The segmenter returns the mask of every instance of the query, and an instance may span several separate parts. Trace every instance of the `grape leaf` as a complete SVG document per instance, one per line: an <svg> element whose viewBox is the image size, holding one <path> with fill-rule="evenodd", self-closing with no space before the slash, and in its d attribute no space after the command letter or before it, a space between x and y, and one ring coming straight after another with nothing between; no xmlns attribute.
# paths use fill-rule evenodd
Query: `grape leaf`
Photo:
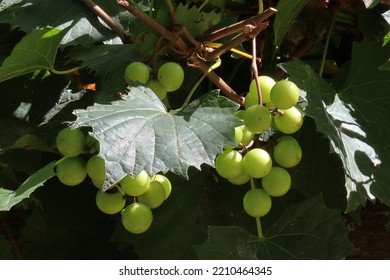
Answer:
<svg viewBox="0 0 390 280"><path fill-rule="evenodd" d="M11 54L3 63L0 68L0 82L39 70L44 70L53 69L58 47L62 39L71 27L62 30L50 27L46 27L41 29L36 29L31 32L31 34L27 35L16 45Z"/></svg>
<svg viewBox="0 0 390 280"><path fill-rule="evenodd" d="M285 210L278 220L268 229L262 229L265 233L263 238L259 240L256 236L239 227L209 227L208 238L204 243L195 246L195 250L200 259L341 259L351 252L353 248L347 237L347 230L344 226L341 220L339 211L326 208L320 195L317 196L295 205Z"/></svg>
<svg viewBox="0 0 390 280"><path fill-rule="evenodd" d="M0 188L0 211L7 211L11 209L15 205L22 201L24 199L29 197L31 193L35 191L35 190L43 185L43 183L54 176L55 176L54 167L54 162L52 162L43 167L39 170L33 174L14 191L2 188Z"/></svg>
<svg viewBox="0 0 390 280"><path fill-rule="evenodd" d="M119 43L121 42L118 37L108 28L90 11L80 1L70 0L58 0L54 1L46 0L22 0L9 7L0 14L0 22L5 22L10 23L13 27L18 27L27 33L36 28L50 25L56 28L63 29L67 27L77 18L80 18L67 35L62 42L63 45L74 45L81 44L88 47L98 41L104 40ZM130 13L126 12L116 4L116 1L94 0L94 2L102 8L113 18L121 22L123 26L128 26L129 22L134 18Z"/></svg>
<svg viewBox="0 0 390 280"><path fill-rule="evenodd" d="M135 46L127 44L125 45L103 45L97 46L93 48L78 48L71 51L68 55L70 58L70 62L83 61L79 67L80 68L87 67L103 80L107 77L108 74L118 68L118 65L126 65L133 61L130 59L137 57Z"/></svg>
<svg viewBox="0 0 390 280"><path fill-rule="evenodd" d="M73 125L74 127L89 126L93 129L91 135L100 142L100 156L105 160L107 173L105 185L105 189L118 182L127 174L134 176L144 169L151 175L161 171L165 174L168 170L187 178L187 171L189 166L193 166L199 169L201 164L213 165L216 154L221 152L224 145L234 144L234 127L242 122L232 114L239 108L238 104L218 95L217 90L192 102L181 110L168 112L163 104L150 89L141 86L131 88L129 94L124 96L123 100L113 102L109 105L96 104L85 109L75 110L76 120Z"/></svg>
<svg viewBox="0 0 390 280"><path fill-rule="evenodd" d="M279 1L276 7L277 11L274 22L273 26L275 41L276 46L280 46L285 36L290 28L292 23L297 16L306 5L309 0L285 0L283 1Z"/></svg>
<svg viewBox="0 0 390 280"><path fill-rule="evenodd" d="M213 11L206 13L198 10L194 4L191 8L187 5L180 4L177 6L176 17L176 22L186 27L190 34L195 38L203 34L211 27L219 23L221 19L221 14Z"/></svg>
<svg viewBox="0 0 390 280"><path fill-rule="evenodd" d="M307 65L298 60L280 65L289 74L292 81L296 82L298 86L307 92L308 105L305 112L314 118L318 130L330 138L333 150L340 156L345 170L346 184L348 199L347 211L352 211L360 205L364 205L366 200L377 198L390 206L390 191L387 186L390 179L389 169L390 163L389 144L386 140L390 134L390 130L388 126L388 120L390 104L390 97L384 89L390 88L390 79L388 72L377 69L388 59L389 44L382 46L378 43L364 42L354 45L351 68L343 86L340 90L336 90L324 80Z"/></svg>

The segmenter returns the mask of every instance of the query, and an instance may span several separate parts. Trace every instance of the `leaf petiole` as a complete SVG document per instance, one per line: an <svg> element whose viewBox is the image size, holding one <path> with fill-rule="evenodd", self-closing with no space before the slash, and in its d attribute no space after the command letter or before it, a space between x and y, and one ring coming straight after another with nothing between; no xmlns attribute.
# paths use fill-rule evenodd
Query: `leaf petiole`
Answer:
<svg viewBox="0 0 390 280"><path fill-rule="evenodd" d="M79 70L79 67L75 67L70 69L64 70L57 70L53 68L50 69L51 72L55 74L62 75L70 74L74 72L75 71Z"/></svg>

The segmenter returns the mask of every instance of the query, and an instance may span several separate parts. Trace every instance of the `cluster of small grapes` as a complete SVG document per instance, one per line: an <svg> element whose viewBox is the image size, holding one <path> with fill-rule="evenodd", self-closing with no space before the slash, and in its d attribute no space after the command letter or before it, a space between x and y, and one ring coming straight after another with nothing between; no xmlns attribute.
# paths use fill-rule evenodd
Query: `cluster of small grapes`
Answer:
<svg viewBox="0 0 390 280"><path fill-rule="evenodd" d="M303 115L296 107L300 94L299 88L293 82L286 80L276 82L268 76L258 76L262 99L262 104L259 104L259 97L255 79L251 82L245 102L245 110L238 111L236 115L243 120L243 125L235 128L235 136L236 146L226 146L223 152L216 157L215 166L218 174L233 184L241 185L251 181L252 188L245 195L243 199L243 207L248 215L258 218L264 216L270 211L272 203L271 197L279 197L285 195L291 187L291 178L289 173L286 169L294 167L301 161L302 155L301 147L295 138L290 135L298 131L303 123ZM273 131L280 134L275 142L268 140L267 142L255 141L255 137L267 131ZM253 179L260 179L262 188L256 186Z"/></svg>
<svg viewBox="0 0 390 280"><path fill-rule="evenodd" d="M158 68L157 73L157 78L151 78L150 71L150 67L142 62L137 61L129 64L125 71L125 77L126 81L130 84L133 82L139 82L146 85L155 92L155 93L162 101L167 97L167 92L171 92L175 91L179 89L183 83L184 79L184 71L182 67L177 63L173 62L167 62L163 64Z"/></svg>
<svg viewBox="0 0 390 280"><path fill-rule="evenodd" d="M68 186L73 186L78 185L84 181L87 176L89 176L93 184L99 189L96 194L96 204L99 210L107 214L115 214L121 212L122 223L125 229L132 233L138 234L147 231L151 225L153 220L153 214L151 210L160 206L170 195L172 187L168 178L161 174L157 174L152 177L144 170L139 173L133 178L128 175L123 178L118 184L106 191L101 191L106 178L105 160L97 155L99 149L98 142L91 135L86 137L82 130L67 128L62 129L57 135L56 140L56 145L58 150L64 157L57 162L56 169L56 173L59 181ZM87 153L89 158L86 161ZM126 205L128 199L130 203Z"/></svg>

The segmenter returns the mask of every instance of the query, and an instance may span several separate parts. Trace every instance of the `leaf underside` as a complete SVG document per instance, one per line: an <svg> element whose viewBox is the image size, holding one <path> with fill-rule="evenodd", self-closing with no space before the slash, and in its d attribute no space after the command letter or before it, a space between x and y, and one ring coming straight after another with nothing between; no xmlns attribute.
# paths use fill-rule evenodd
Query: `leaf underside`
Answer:
<svg viewBox="0 0 390 280"><path fill-rule="evenodd" d="M234 127L240 125L241 121L232 114L240 107L235 103L221 96L215 91L202 97L180 110L172 112L167 112L165 106L149 88L141 86L131 88L129 93L123 97L123 100L113 102L109 105L96 104L84 110L78 110L74 112L77 117L73 127L91 126L93 130L91 136L97 139L100 143L100 155L105 161L107 174L104 189L109 188L128 174L133 177L144 169L151 175L160 172L165 173L169 171L187 178L188 167L193 166L199 169L202 163L213 166L215 156L222 151L223 146L234 144Z"/></svg>
<svg viewBox="0 0 390 280"><path fill-rule="evenodd" d="M390 178L389 170L390 166L390 146L387 140L390 135L390 129L388 125L388 117L390 113L390 95L383 89L390 88L390 79L387 71L383 71L378 68L388 59L390 45L382 46L375 42L364 42L354 45L351 68L348 76L343 79L345 83L341 89L335 89L323 79L309 66L298 60L282 64L281 67L290 75L290 79L307 93L308 105L305 112L315 119L317 130L329 137L334 152L338 154L342 160L345 172L348 202L347 211L352 211L360 205L364 205L367 199L379 198L383 202L390 205L390 192L388 185Z"/></svg>

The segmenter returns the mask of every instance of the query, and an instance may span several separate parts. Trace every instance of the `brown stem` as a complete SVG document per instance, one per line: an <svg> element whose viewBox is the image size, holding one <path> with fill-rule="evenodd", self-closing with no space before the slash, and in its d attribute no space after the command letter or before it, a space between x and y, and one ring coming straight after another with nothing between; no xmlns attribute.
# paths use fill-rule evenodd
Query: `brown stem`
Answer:
<svg viewBox="0 0 390 280"><path fill-rule="evenodd" d="M114 32L120 37L123 43L130 43L134 42L134 40L132 36L118 23L113 20L106 12L95 3L91 0L79 0L106 23L112 30Z"/></svg>
<svg viewBox="0 0 390 280"><path fill-rule="evenodd" d="M206 41L213 42L220 39L235 33L241 32L244 28L246 25L250 25L257 26L278 11L276 9L271 7L262 13L251 17L247 19L231 25L217 30L213 32L208 35L202 37L200 41Z"/></svg>
<svg viewBox="0 0 390 280"><path fill-rule="evenodd" d="M242 105L245 99L239 95L221 78L213 71L209 72L209 67L195 54L191 50L180 36L176 35L179 33L173 33L166 29L165 28L132 5L125 0L118 0L117 3L123 7L146 24L155 30L168 41L172 48L177 50L181 53L186 53L190 62L198 67L200 71L206 74L210 81L214 83L228 98Z"/></svg>
<svg viewBox="0 0 390 280"><path fill-rule="evenodd" d="M257 54L256 42L256 38L253 38L252 41L252 65L251 63L252 74L254 77L258 95L258 104L261 105L262 105L262 95L260 86L258 78L258 72L256 56Z"/></svg>
<svg viewBox="0 0 390 280"><path fill-rule="evenodd" d="M265 29L269 24L268 22L260 24L258 27L251 26L251 30L247 32L242 32L229 41L225 43L220 47L210 52L205 55L206 60L214 60L219 56L240 44L245 41L249 38L253 38L257 36L259 32ZM245 29L248 25L243 28Z"/></svg>

